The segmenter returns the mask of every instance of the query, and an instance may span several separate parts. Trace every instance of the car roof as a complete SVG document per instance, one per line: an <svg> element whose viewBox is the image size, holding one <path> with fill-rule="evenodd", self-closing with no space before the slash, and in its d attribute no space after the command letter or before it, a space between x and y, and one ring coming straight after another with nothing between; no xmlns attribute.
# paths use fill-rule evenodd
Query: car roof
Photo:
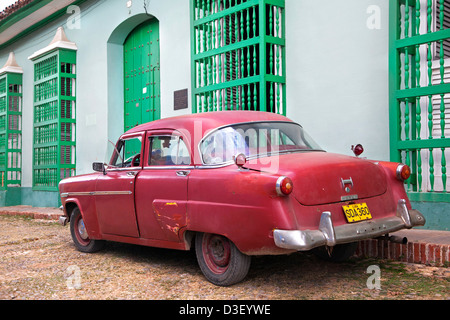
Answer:
<svg viewBox="0 0 450 320"><path fill-rule="evenodd" d="M220 127L237 123L272 121L286 121L291 122L293 121L281 115L267 112L253 111L219 111L217 112L210 112L198 114L192 114L166 118L143 124L135 127L126 132L126 134L159 129L182 130L186 130L190 132L194 132L194 130L201 130L202 136L208 131Z"/></svg>

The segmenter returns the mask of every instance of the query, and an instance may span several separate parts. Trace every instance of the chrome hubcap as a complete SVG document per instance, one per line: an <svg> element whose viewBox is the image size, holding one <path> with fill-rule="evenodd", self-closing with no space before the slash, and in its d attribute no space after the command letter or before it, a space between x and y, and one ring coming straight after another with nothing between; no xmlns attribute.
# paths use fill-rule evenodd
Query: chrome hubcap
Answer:
<svg viewBox="0 0 450 320"><path fill-rule="evenodd" d="M84 240L88 239L88 235L85 227L84 222L81 218L78 222L78 230L80 237Z"/></svg>

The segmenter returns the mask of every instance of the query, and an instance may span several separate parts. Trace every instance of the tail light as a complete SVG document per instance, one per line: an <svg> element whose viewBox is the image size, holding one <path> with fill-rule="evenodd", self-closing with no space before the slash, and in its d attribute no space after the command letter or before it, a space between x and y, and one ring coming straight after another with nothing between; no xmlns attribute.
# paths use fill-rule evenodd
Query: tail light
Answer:
<svg viewBox="0 0 450 320"><path fill-rule="evenodd" d="M278 195L283 196L289 195L293 190L293 183L291 179L290 178L285 176L280 176L282 177L278 178L276 185L276 190Z"/></svg>
<svg viewBox="0 0 450 320"><path fill-rule="evenodd" d="M408 179L411 175L411 170L409 166L404 164L399 164L397 167L396 174L398 180L404 181Z"/></svg>

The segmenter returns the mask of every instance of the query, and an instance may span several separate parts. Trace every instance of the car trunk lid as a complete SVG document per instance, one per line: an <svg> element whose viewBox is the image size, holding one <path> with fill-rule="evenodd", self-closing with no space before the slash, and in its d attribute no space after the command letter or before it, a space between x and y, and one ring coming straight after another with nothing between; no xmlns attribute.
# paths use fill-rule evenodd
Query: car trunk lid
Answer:
<svg viewBox="0 0 450 320"><path fill-rule="evenodd" d="M386 192L387 187L387 183L385 175L381 168L375 163L370 161L354 157L323 152L302 152L270 157L271 169L278 167L277 174L289 176L292 180L294 185L293 194L301 204L309 206L366 198L380 195ZM264 171L264 166L260 165L252 165L251 162L245 166ZM270 163L266 158L263 163Z"/></svg>

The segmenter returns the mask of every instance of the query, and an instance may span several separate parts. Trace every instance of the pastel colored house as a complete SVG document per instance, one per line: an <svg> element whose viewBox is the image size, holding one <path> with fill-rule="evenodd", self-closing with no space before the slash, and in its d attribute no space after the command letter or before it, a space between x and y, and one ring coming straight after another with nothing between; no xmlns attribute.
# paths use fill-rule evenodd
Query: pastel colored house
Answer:
<svg viewBox="0 0 450 320"><path fill-rule="evenodd" d="M0 14L0 71L0 205L59 206L58 182L65 177L91 172L93 161L106 161L111 153L112 145L121 133L141 123L177 115L234 109L256 110L283 114L302 124L320 145L328 151L352 155L351 146L361 143L366 150L362 156L373 159L401 161L411 165L413 174L406 187L413 203L427 218L427 229L450 230L450 198L447 168L450 157L450 115L448 111L450 39L450 1L432 0L347 0L343 1L265 0L19 0Z"/></svg>

